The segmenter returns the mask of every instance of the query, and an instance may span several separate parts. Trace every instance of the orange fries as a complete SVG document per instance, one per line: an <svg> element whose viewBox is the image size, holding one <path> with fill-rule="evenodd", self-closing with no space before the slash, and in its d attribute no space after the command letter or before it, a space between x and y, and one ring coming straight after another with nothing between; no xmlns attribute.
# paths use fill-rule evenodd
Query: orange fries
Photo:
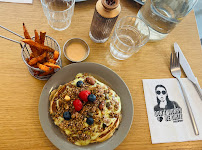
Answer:
<svg viewBox="0 0 202 150"><path fill-rule="evenodd" d="M23 27L24 35L26 39L31 39L31 38L26 27L24 23L23 22ZM37 52L36 48L35 48L32 46L30 46L31 49L33 53L32 54L33 56L37 56Z"/></svg>
<svg viewBox="0 0 202 150"><path fill-rule="evenodd" d="M54 64L49 62L47 62L43 64L45 65L52 68L60 68L60 66Z"/></svg>
<svg viewBox="0 0 202 150"><path fill-rule="evenodd" d="M36 29L35 31L34 29L35 39L34 41L32 40L28 31L24 23L23 24L23 30L25 38L22 41L30 46L32 53L30 54L30 58L27 58L26 61L30 66L41 69L43 71L39 71L33 70L34 71L34 75L42 76L46 76L54 73L55 70L53 69L57 69L61 67L58 65L56 65L56 62L59 57L59 52L55 50L48 46L44 45L44 44L46 37L46 32L42 31L41 33L40 31L40 37L39 35Z"/></svg>
<svg viewBox="0 0 202 150"><path fill-rule="evenodd" d="M37 62L37 66L42 70L46 72L47 72L51 69L45 65L38 63Z"/></svg>
<svg viewBox="0 0 202 150"><path fill-rule="evenodd" d="M45 38L46 32L42 31L41 33L40 31L40 44L44 45Z"/></svg>
<svg viewBox="0 0 202 150"><path fill-rule="evenodd" d="M45 46L34 41L30 39L24 39L22 40L25 44L26 43L33 47L37 49L39 49L43 51L46 51L52 52L56 51L48 46Z"/></svg>
<svg viewBox="0 0 202 150"><path fill-rule="evenodd" d="M35 34L35 42L40 43L39 35L37 31L38 30L34 30Z"/></svg>
<svg viewBox="0 0 202 150"><path fill-rule="evenodd" d="M56 60L57 60L59 56L59 52L58 51L54 51L53 59Z"/></svg>
<svg viewBox="0 0 202 150"><path fill-rule="evenodd" d="M31 39L31 38L24 23L23 22L23 27L24 35L26 39Z"/></svg>
<svg viewBox="0 0 202 150"><path fill-rule="evenodd" d="M29 65L33 65L42 60L45 58L47 53L45 51L43 54L37 57L32 58L28 63Z"/></svg>
<svg viewBox="0 0 202 150"><path fill-rule="evenodd" d="M49 59L48 62L55 64L57 62L53 59Z"/></svg>
<svg viewBox="0 0 202 150"><path fill-rule="evenodd" d="M51 69L47 72L42 72L44 73L39 74L39 76L44 76L54 73L54 69L53 68Z"/></svg>

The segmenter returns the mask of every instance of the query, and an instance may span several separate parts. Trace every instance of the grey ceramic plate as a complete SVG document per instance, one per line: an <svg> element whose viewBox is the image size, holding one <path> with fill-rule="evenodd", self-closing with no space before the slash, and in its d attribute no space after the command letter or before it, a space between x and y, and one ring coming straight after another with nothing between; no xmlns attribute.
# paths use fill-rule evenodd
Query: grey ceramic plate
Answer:
<svg viewBox="0 0 202 150"><path fill-rule="evenodd" d="M46 135L53 144L58 148L64 150L64 149L69 150L75 149L84 150L90 149L103 150L108 150L116 148L124 139L127 135L130 129L132 123L133 117L133 102L128 88L122 79L114 72L110 69L102 65L94 63L77 63L66 66L52 76L45 85L41 94L39 104L39 117L41 125ZM100 80L111 87L119 95L121 99L122 111L122 120L120 125L118 129L111 138L101 143L96 143L81 147L75 145L67 141L66 137L62 134L57 126L53 122L49 114L49 102L48 98L51 91L61 85L73 80L77 73L81 73L85 72L93 75Z"/></svg>

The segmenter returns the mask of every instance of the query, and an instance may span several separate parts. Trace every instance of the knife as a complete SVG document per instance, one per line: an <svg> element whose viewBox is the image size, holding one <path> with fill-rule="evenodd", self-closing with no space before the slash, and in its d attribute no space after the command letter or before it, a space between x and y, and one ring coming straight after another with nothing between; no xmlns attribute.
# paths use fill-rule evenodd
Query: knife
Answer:
<svg viewBox="0 0 202 150"><path fill-rule="evenodd" d="M179 52L179 55L180 59L179 59L181 67L182 67L187 77L194 85L199 95L201 100L202 100L202 92L199 84L197 79L194 75L189 64L186 59L181 50L178 44L175 42L174 44L174 48L175 52Z"/></svg>

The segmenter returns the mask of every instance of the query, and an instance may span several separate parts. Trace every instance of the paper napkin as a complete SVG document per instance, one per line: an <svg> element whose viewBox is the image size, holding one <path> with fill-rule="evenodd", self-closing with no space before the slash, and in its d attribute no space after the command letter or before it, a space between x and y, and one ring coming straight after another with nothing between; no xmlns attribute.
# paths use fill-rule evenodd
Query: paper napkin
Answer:
<svg viewBox="0 0 202 150"><path fill-rule="evenodd" d="M199 132L198 136L195 135L191 121L189 115L185 101L179 84L177 80L175 78L171 79L144 79L143 82L144 92L149 123L151 138L153 144L157 143L180 142L187 141L202 140L202 102L192 82L185 78L182 80L184 84L185 89L187 93L188 97L196 122Z"/></svg>

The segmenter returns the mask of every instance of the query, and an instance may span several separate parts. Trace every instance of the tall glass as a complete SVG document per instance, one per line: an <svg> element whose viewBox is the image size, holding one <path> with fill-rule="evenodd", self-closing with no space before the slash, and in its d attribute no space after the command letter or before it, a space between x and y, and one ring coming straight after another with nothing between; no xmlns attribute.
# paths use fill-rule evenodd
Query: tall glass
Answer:
<svg viewBox="0 0 202 150"><path fill-rule="evenodd" d="M111 37L110 50L111 54L117 59L122 60L126 59L133 55L136 51L137 53L139 49L148 42L149 38L149 29L147 25L140 19L134 16L128 16L119 20L116 25L115 28L112 38Z"/></svg>
<svg viewBox="0 0 202 150"><path fill-rule="evenodd" d="M147 0L143 7L140 9L137 16L143 20L149 27L150 31L150 41L156 41L160 40L164 38L168 35L168 33L172 31L179 22L189 13L197 2L197 0Z"/></svg>
<svg viewBox="0 0 202 150"><path fill-rule="evenodd" d="M67 29L71 23L71 19L73 15L74 12L75 0L41 0L42 5L44 13L47 18L49 25L54 29L60 31Z"/></svg>

